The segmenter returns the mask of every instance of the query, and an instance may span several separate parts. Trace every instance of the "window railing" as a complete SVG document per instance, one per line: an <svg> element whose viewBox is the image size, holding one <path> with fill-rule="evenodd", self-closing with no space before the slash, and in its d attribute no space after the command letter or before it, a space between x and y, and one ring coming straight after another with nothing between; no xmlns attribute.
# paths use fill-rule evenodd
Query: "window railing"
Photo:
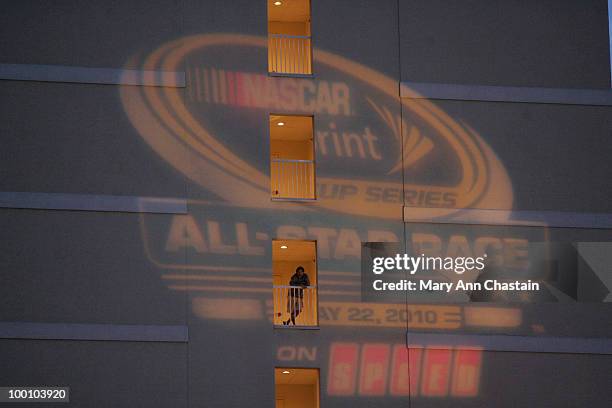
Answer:
<svg viewBox="0 0 612 408"><path fill-rule="evenodd" d="M315 193L314 160L309 160L271 159L271 187L273 199L310 200L315 199Z"/></svg>
<svg viewBox="0 0 612 408"><path fill-rule="evenodd" d="M312 73L311 58L311 36L278 34L269 34L269 41L268 45L269 55L269 71L273 73L308 75Z"/></svg>
<svg viewBox="0 0 612 408"><path fill-rule="evenodd" d="M274 314L274 326L293 327L293 321L295 321L295 326L318 326L317 310L316 286L300 287L302 286L274 285L273 290Z"/></svg>

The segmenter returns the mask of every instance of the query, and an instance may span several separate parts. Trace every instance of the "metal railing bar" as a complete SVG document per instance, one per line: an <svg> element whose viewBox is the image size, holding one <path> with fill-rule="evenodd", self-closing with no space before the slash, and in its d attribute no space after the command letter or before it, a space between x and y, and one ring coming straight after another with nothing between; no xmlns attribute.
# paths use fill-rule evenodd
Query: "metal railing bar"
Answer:
<svg viewBox="0 0 612 408"><path fill-rule="evenodd" d="M276 38L281 39L279 38L296 39L311 39L311 36L303 35L299 35L279 34L271 34L273 33L269 34L269 37Z"/></svg>
<svg viewBox="0 0 612 408"><path fill-rule="evenodd" d="M278 159L274 158L270 160L273 162L279 162L298 163L314 163L314 160L293 159Z"/></svg>

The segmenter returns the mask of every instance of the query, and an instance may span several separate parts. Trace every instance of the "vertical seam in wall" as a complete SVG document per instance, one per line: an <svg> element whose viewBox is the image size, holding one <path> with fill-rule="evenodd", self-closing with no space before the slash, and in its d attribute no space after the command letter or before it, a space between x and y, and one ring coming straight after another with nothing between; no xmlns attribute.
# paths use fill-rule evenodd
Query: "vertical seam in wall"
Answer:
<svg viewBox="0 0 612 408"><path fill-rule="evenodd" d="M405 179L404 156L403 111L403 105L401 95L401 76L402 70L401 50L400 11L400 0L396 0L397 30L397 56L398 60L397 83L397 96L399 104L400 123L399 126L400 135L399 140L400 145L401 163L402 201L401 211L402 235L404 252L407 252L407 235L406 224L404 220L405 192ZM406 333L404 337L408 362L407 367L408 389L408 407L411 408L411 399L412 391L410 388L411 381L410 376L410 351L408 347L408 342L409 323L407 318L406 325ZM405 291L405 308L407 314L408 312L408 291Z"/></svg>
<svg viewBox="0 0 612 408"><path fill-rule="evenodd" d="M189 408L191 404L190 393L190 367L191 345L189 341L186 343L185 358L186 402L185 407ZM185 24L186 0L180 0L176 2L178 9L178 26L179 35L182 39L185 35ZM184 297L184 316L185 324L189 331L190 321L190 292L185 290ZM187 100L187 96L189 93L194 91L192 88L193 84L191 75L186 75L185 82L185 86L182 90L183 94L183 100ZM189 180L184 178L184 196L186 199L186 216L191 216L191 212L187 193ZM187 267L187 251L186 247L183 247L183 264ZM189 66L189 59L188 57L184 60L183 70L187 73ZM195 90L199 93L199 88Z"/></svg>

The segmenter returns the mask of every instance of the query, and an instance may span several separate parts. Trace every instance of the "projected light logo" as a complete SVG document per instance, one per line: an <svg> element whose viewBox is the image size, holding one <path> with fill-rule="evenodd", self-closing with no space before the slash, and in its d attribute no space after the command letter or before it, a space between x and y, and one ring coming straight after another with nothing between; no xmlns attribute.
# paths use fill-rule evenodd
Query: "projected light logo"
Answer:
<svg viewBox="0 0 612 408"><path fill-rule="evenodd" d="M403 205L414 207L413 219L448 216L463 208L511 209L513 196L510 180L496 155L477 133L467 125L452 118L430 101L418 98L399 99L397 82L379 72L334 54L314 48L313 55L317 78L276 78L244 68L244 61L266 61L267 38L232 34L210 34L189 36L163 45L145 58L132 60L126 65L149 71L186 71L186 88L160 87L121 87L121 100L130 120L143 138L159 155L194 182L230 203L253 208L295 209L296 204L271 203L267 128L261 128L262 119L272 113L315 116L314 142L317 161L316 179L317 205L301 206L302 210L325 209L349 214L398 219Z"/></svg>
<svg viewBox="0 0 612 408"><path fill-rule="evenodd" d="M164 44L148 55L130 60L125 66L147 72L186 72L186 87L120 87L120 94L124 109L139 135L163 159L197 185L222 199L214 203L191 200L188 214L165 217L141 213L141 228L147 256L158 269L166 271L162 276L171 290L189 291L204 295L227 296L228 303L238 304L232 296L250 294L253 299L270 295L270 241L277 238L317 240L317 257L328 265L318 271L326 286L317 293L331 308L321 310L322 324L353 325L348 304L361 294L354 287L361 241L400 241L402 205L410 206L412 220L451 216L464 208L512 209L511 181L498 158L482 138L466 124L452 118L429 100L415 98L399 99L398 82L364 65L316 48L313 53L316 78L271 77L251 66L267 61L267 38L233 34L206 34L186 37ZM306 204L271 201L268 115L272 114L293 115L314 115L314 144L316 151L317 201ZM465 236L444 236L422 231L423 226L415 226L411 241L449 252L469 244ZM371 326L405 324L401 317L391 322L386 316L395 312L395 306L384 309L365 304L364 313L381 313L382 318L358 323ZM194 308L202 318L239 318L241 313L222 313L200 298L194 298ZM248 308L247 316L264 316L264 309ZM520 318L511 322L512 328L520 325ZM341 307L328 302L348 302ZM497 246L504 248L501 237ZM481 248L475 240L474 250Z"/></svg>
<svg viewBox="0 0 612 408"><path fill-rule="evenodd" d="M478 395L482 360L482 350L473 348L461 348L453 349L444 347L410 345L407 349L405 344L392 345L381 343L368 343L361 346L356 343L333 343L330 350L327 391L329 396L351 396L372 397L389 395L396 397L474 397Z"/></svg>

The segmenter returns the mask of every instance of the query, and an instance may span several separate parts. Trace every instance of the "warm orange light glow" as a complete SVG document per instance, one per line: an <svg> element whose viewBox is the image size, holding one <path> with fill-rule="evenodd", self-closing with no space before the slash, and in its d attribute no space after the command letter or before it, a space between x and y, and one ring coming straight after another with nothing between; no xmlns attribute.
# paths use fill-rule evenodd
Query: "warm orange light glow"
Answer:
<svg viewBox="0 0 612 408"><path fill-rule="evenodd" d="M278 6L282 5L282 2L281 1L278 1L274 2L275 7L276 6Z"/></svg>
<svg viewBox="0 0 612 408"><path fill-rule="evenodd" d="M482 327L518 327L522 322L522 313L521 309L515 308L476 307L466 307L464 310L464 321L467 326Z"/></svg>
<svg viewBox="0 0 612 408"><path fill-rule="evenodd" d="M331 343L327 387L328 395L339 396L386 396L388 386L390 395L397 396L446 397L474 397L479 394L482 362L482 349L472 347L450 347L434 345L412 345L398 344L366 343L361 345L357 343ZM393 355L389 354L393 348Z"/></svg>
<svg viewBox="0 0 612 408"><path fill-rule="evenodd" d="M285 245L282 245L281 248L282 249L286 249L289 248Z"/></svg>
<svg viewBox="0 0 612 408"><path fill-rule="evenodd" d="M277 126L283 126L286 124L283 122L279 122L278 121Z"/></svg>
<svg viewBox="0 0 612 408"><path fill-rule="evenodd" d="M317 177L316 183L325 199L319 198L319 207L347 213L389 218L401 218L397 200L372 200L371 192L391 192L402 198L401 191L414 191L414 197L407 201L409 219L428 219L446 216L463 208L487 208L510 209L512 205L512 186L503 165L482 138L466 124L458 122L428 100L409 97L403 98L400 104L416 118L410 122L423 123L430 133L414 129L389 110L389 103L397 99L397 84L389 78L367 67L319 49L314 58L321 66L347 74L344 82L332 83L320 81L317 87L306 82L298 87L292 86L294 78L281 78L277 81L267 81L265 76L244 72L230 72L214 67L188 69L190 78L205 78L208 83L224 84L214 88L216 93L202 92L191 94L191 103L196 95L199 102L206 100L214 101L214 95L224 103L241 110L268 107L270 111L325 112L350 115L355 93L361 86L372 87L370 92L361 89L359 100L378 115L378 122L390 129L388 142L404 147L393 152L406 152L407 157L393 154L383 160L380 152L372 149L379 163L389 163L391 172L401 171L402 164L420 162L438 149L448 150L457 162L460 178L451 184L413 182L403 185L388 178L382 180L356 179L352 174ZM273 206L278 209L279 205L270 200L270 174L255 167L210 133L206 121L193 116L188 109L189 104L175 88L149 87L145 90L122 87L121 93L124 106L133 123L153 148L182 172L206 188L214 190L228 201L254 207ZM193 52L205 56L208 48L221 45L260 48L268 47L268 38L226 34L192 36L163 45L140 64L144 69L176 70L185 56ZM292 98L297 98L294 107L288 106L281 98L268 96L280 95L281 89L293 89ZM334 151L347 155L342 134L336 130L338 141ZM447 196L448 202L436 202L437 198ZM354 205L346 206L347 194ZM352 90L351 83L359 84L359 88ZM364 148L364 156L371 151ZM284 129L273 124L274 129Z"/></svg>

